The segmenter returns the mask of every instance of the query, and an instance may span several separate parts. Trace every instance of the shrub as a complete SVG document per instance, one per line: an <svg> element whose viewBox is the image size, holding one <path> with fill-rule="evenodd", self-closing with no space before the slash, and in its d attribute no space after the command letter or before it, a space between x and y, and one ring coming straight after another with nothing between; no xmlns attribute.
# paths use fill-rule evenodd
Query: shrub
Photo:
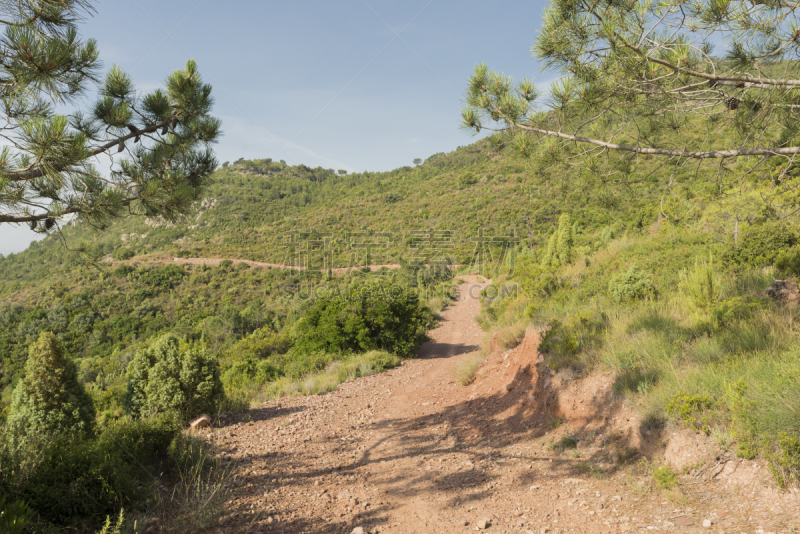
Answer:
<svg viewBox="0 0 800 534"><path fill-rule="evenodd" d="M484 355L479 354L469 355L456 364L453 368L452 374L455 382L463 386L467 386L473 382L476 376L478 368L484 359Z"/></svg>
<svg viewBox="0 0 800 534"><path fill-rule="evenodd" d="M721 297L722 287L722 278L714 271L713 260L706 261L696 261L694 266L691 270L687 269L683 270L680 275L680 288L691 300L694 305L699 308L704 309L711 307L719 301Z"/></svg>
<svg viewBox="0 0 800 534"><path fill-rule="evenodd" d="M270 328L265 327L256 330L248 336L240 340L230 347L226 352L232 356L246 357L250 357L258 359L263 359L275 354L283 354L288 350L291 344L289 338L284 335L273 332Z"/></svg>
<svg viewBox="0 0 800 534"><path fill-rule="evenodd" d="M560 215L557 236L556 248L558 259L562 265L567 265L572 263L573 259L573 252L574 238L573 227L570 221L569 213Z"/></svg>
<svg viewBox="0 0 800 534"><path fill-rule="evenodd" d="M467 172L462 174L458 178L458 188L464 188L475 184L479 181L472 172Z"/></svg>
<svg viewBox="0 0 800 534"><path fill-rule="evenodd" d="M758 267L773 264L780 254L798 243L797 235L783 223L777 222L771 222L751 227L742 233L738 249L732 250L728 253L727 258L736 264Z"/></svg>
<svg viewBox="0 0 800 534"><path fill-rule="evenodd" d="M136 508L146 503L150 497L149 490L157 478L176 465L172 444L181 434L180 427L174 420L167 418L155 418L147 420L114 423L96 439L75 439L60 434L51 439L36 435L34 446L19 446L10 439L5 439L0 466L0 484L16 497L27 502L42 521L57 525L70 525L78 522L98 525L110 515L117 515L122 508Z"/></svg>
<svg viewBox="0 0 800 534"><path fill-rule="evenodd" d="M629 302L642 299L656 297L656 290L653 284L651 275L643 271L636 266L631 266L626 273L618 274L611 278L609 285L609 292L613 300L620 302Z"/></svg>
<svg viewBox="0 0 800 534"><path fill-rule="evenodd" d="M677 475L672 470L669 466L664 465L654 468L652 472L652 476L656 483L656 487L662 489L670 489L678 485Z"/></svg>
<svg viewBox="0 0 800 534"><path fill-rule="evenodd" d="M129 265L122 265L118 267L113 271L114 276L124 278L135 271L135 268Z"/></svg>
<svg viewBox="0 0 800 534"><path fill-rule="evenodd" d="M776 257L775 262L775 267L778 271L787 275L796 277L800 276L800 246L795 246L790 249L781 251Z"/></svg>
<svg viewBox="0 0 800 534"><path fill-rule="evenodd" d="M728 298L721 301L711 309L712 316L716 325L720 326L725 325L732 325L739 321L749 319L756 313L765 309L769 301L765 298L741 295Z"/></svg>
<svg viewBox="0 0 800 534"><path fill-rule="evenodd" d="M800 434L792 432L780 432L777 441L773 446L768 448L765 455L769 463L768 465L773 476L779 486L785 489L789 487L792 483L800 480Z"/></svg>
<svg viewBox="0 0 800 534"><path fill-rule="evenodd" d="M412 353L424 337L426 331L432 324L433 318L430 311L421 307L415 294L404 291L397 295L388 284L368 284L360 287L358 293L319 299L313 302L295 326L295 353L309 353L342 354L381 350L403 355Z"/></svg>
<svg viewBox="0 0 800 534"><path fill-rule="evenodd" d="M678 392L671 399L666 408L667 414L681 421L688 426L707 433L710 433L710 423L708 411L715 406L715 402L707 395L690 395L684 392Z"/></svg>
<svg viewBox="0 0 800 534"><path fill-rule="evenodd" d="M153 269L143 272L139 278L138 282L149 287L167 289L171 288L174 284L180 282L186 274L182 267L173 264L160 268Z"/></svg>
<svg viewBox="0 0 800 534"><path fill-rule="evenodd" d="M519 323L501 331L499 335L499 340L500 346L504 349L510 349L518 346L523 340L525 336L527 328L527 323Z"/></svg>
<svg viewBox="0 0 800 534"><path fill-rule="evenodd" d="M281 376L280 370L270 362L266 360L259 361L249 356L235 363L224 374L222 379L226 387L242 387L248 383L254 383L261 384L272 381Z"/></svg>
<svg viewBox="0 0 800 534"><path fill-rule="evenodd" d="M134 251L128 248L120 248L115 250L113 254L114 259L119 261L123 261L131 258L135 256Z"/></svg>
<svg viewBox="0 0 800 534"><path fill-rule="evenodd" d="M128 382L123 404L128 412L137 417L166 413L175 414L184 420L204 412L213 413L223 398L224 394L217 360L207 355L204 349L180 343L174 336L167 335L155 342L148 350L139 350L127 369Z"/></svg>
<svg viewBox="0 0 800 534"><path fill-rule="evenodd" d="M7 534L22 534L27 531L27 526L32 518L33 512L24 501L15 501L11 502L7 495L0 498L0 532Z"/></svg>
<svg viewBox="0 0 800 534"><path fill-rule="evenodd" d="M77 369L73 361L64 355L60 345L53 333L43 333L35 343L30 347L28 359L25 366L25 375L13 391L8 426L21 435L47 435L55 433L74 433L80 435L87 435L92 433L95 416L95 410L90 396L78 379Z"/></svg>

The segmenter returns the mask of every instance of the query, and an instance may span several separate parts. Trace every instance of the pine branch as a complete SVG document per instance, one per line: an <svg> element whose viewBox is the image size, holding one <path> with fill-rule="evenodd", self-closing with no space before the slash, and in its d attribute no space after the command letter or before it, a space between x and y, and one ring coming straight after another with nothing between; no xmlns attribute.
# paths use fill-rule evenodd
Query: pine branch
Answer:
<svg viewBox="0 0 800 534"><path fill-rule="evenodd" d="M118 146L128 140L146 133L154 133L172 123L172 119L159 124L155 124L139 130L135 133L132 132L127 135L116 138L88 152L87 158L98 155ZM10 182L30 180L44 176L47 172L38 165L42 162L38 161L24 168L6 171L5 175Z"/></svg>
<svg viewBox="0 0 800 534"><path fill-rule="evenodd" d="M560 132L537 128L519 124L513 123L515 127L525 131L565 139L571 141L593 145L609 149L645 155L666 156L696 159L721 159L744 156L762 156L793 155L800 154L800 147L739 149L707 151L691 151L631 146L609 143L601 140L567 134Z"/></svg>

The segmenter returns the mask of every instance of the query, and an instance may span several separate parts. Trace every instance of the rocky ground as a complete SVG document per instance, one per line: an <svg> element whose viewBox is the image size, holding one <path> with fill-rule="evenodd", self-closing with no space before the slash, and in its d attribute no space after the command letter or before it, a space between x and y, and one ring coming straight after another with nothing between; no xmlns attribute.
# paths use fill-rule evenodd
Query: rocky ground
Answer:
<svg viewBox="0 0 800 534"><path fill-rule="evenodd" d="M551 374L537 353L538 333L530 329L521 345L505 352L494 342L474 384L464 387L453 382L452 367L479 351L484 334L474 320L479 311L478 292L484 286L471 276L461 288L461 299L443 312L443 320L417 358L390 372L356 379L325 395L283 399L247 413L241 421L204 431L238 471L219 533L462 533L483 530L500 533L669 531L674 532L790 533L800 529L800 495L772 488L763 465L736 459L694 433L670 428L658 435L641 430L635 411L613 395L610 377L598 374L574 380ZM679 474L675 488L660 488L651 473L655 464L644 457L671 463Z"/></svg>

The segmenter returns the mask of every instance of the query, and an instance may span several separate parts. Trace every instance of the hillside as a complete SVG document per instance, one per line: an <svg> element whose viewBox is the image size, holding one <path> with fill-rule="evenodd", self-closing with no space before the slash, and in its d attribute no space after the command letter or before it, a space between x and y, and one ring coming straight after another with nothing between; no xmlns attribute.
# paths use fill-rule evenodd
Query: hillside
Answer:
<svg viewBox="0 0 800 534"><path fill-rule="evenodd" d="M794 438L800 434L800 406L794 379L798 374L795 311L773 303L763 295L773 278L800 276L800 235L792 221L754 201L770 185L756 180L736 194L710 184L708 174L678 170L670 188L655 161L644 160L628 184L562 180L571 166L539 167L481 141L448 154L435 154L420 165L382 173L345 174L268 160L238 161L217 169L207 195L185 219L174 224L133 217L101 230L69 224L62 234L69 249L83 248L84 257L73 254L56 234L0 260L0 345L4 419L34 340L50 331L75 363L78 377L93 399L101 436L137 423L136 395L151 395L141 381L143 361L156 362L165 339L172 339L181 354L210 359L201 366L223 391L214 402L218 413L241 412L284 397L331 392L344 382L390 369L413 356L456 297L454 290L461 276L480 275L491 280L480 292L479 323L487 337L453 373L449 387L482 384L482 359L497 349L513 350L531 329L542 332L537 348L547 369L564 384L605 372L614 399L637 414L637 432L657 435L681 426L703 432L719 447L744 458L764 458L780 486L795 485L799 470ZM118 491L107 497L107 516L129 497ZM60 512L46 520L70 524L72 512ZM22 487L20 495L38 495L39 487ZM156 414L166 408L151 398ZM393 267L371 270L367 266L388 264ZM180 413L183 423L195 413ZM79 264L90 256L96 264Z"/></svg>

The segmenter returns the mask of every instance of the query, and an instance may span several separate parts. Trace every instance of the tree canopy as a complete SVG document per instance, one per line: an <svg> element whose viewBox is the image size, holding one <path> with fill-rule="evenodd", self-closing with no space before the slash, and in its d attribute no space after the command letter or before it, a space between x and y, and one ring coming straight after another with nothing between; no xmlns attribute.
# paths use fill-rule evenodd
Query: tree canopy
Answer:
<svg viewBox="0 0 800 534"><path fill-rule="evenodd" d="M0 23L6 27L0 43L0 112L4 119L0 133L5 145L0 152L0 223L25 223L37 232L48 232L69 216L102 228L115 218L132 214L176 220L197 198L217 163L210 148L220 134L220 121L209 115L212 107L211 86L203 83L195 61L188 61L185 69L176 71L166 79L165 87L146 94L138 93L130 76L114 65L101 81L99 54L95 40L81 41L76 25L93 10L86 0L10 0L0 2ZM88 110L61 114L57 110L70 107L94 88L98 99Z"/></svg>
<svg viewBox="0 0 800 534"><path fill-rule="evenodd" d="M529 78L519 82L480 63L469 81L462 125L478 133L485 128L501 132L494 140L500 144L507 143L524 156L550 163L575 164L606 179L614 175L628 180L631 167L650 157L662 157L677 165L713 160L721 176L725 170L725 160L744 157L744 169L736 174L739 179L764 168L782 191L795 189L796 159L800 151L800 64L796 61L800 50L799 3L782 0L737 1L733 0L695 0L688 2L669 0L551 0L531 53L559 77L544 91ZM716 56L714 49L723 46L726 51Z"/></svg>

